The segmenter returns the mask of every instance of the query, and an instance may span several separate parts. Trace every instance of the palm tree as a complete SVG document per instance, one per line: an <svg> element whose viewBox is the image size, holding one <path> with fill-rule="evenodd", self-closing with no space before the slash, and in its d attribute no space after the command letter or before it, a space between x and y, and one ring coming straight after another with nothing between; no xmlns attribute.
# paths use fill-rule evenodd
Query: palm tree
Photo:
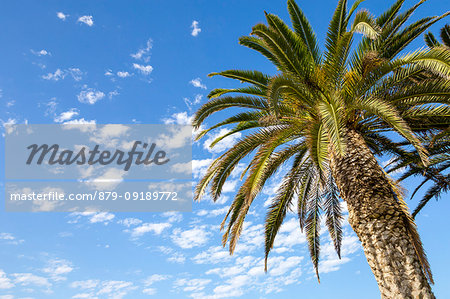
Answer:
<svg viewBox="0 0 450 299"><path fill-rule="evenodd" d="M442 130L438 133L428 134L424 134L422 142L426 148L429 158L429 163L425 168L419 156L416 152L406 152L400 148L405 144L397 143L397 148L391 147L390 153L396 157L389 163L388 173L394 172L406 168L406 171L400 176L399 181L415 176L420 176L424 179L415 189L411 195L411 200L419 190L427 183L432 183L429 187L412 214L413 218L427 205L430 200L434 198L438 200L442 194L450 190L450 174L447 172L450 167L450 128L448 125L448 115L445 110L442 110L440 116L437 112L433 118L433 122L435 126L440 126ZM450 51L450 25L446 24L440 31L440 34L443 45L438 41L431 32L424 35L425 42L430 48L441 47ZM422 74L429 77L434 74Z"/></svg>
<svg viewBox="0 0 450 299"><path fill-rule="evenodd" d="M419 190L427 183L431 183L424 195L412 213L413 218L427 205L430 200L434 198L438 200L443 193L450 191L450 173L447 172L450 168L450 135L448 129L436 135L425 136L423 142L429 154L429 163L425 168L420 162L420 157L415 152L400 152L396 151L396 157L391 161L388 173L406 168L406 171L400 176L399 181L415 176L420 176L423 178L421 182L411 194L411 200Z"/></svg>
<svg viewBox="0 0 450 299"><path fill-rule="evenodd" d="M319 48L312 27L294 0L288 0L288 9L293 26L293 30L275 15L265 13L268 25L258 24L253 27L251 35L239 38L240 44L258 51L277 67L278 72L271 76L252 70L231 70L210 74L238 80L248 85L232 89L215 89L209 95L210 100L196 112L193 122L194 128L199 128L210 115L228 108L246 108L201 132L198 139L213 129L232 125L231 130L216 139L211 146L229 135L246 132L233 147L214 160L196 188L195 199L200 199L208 187L213 200L219 199L224 184L236 166L246 157L251 156L251 160L242 175L243 181L222 224L224 246L229 243L230 254L234 251L250 206L267 181L284 164L290 165L270 206L265 220L265 244L266 262L278 231L289 209L296 207L300 226L306 233L312 262L318 276L320 245L320 222L322 213L338 254L341 246L343 218L339 198L346 202L349 212L349 223L361 241L368 262L376 278L383 298L434 298L429 283L433 282L429 265L413 220L396 186L377 162L375 153L388 151L396 146L391 138L392 132L402 137L418 154L423 164L427 163L427 153L416 132L439 130L439 125L433 122L433 116L441 109L450 115L449 98L450 54L439 47L401 55L402 50L434 23L446 16L424 18L409 25L405 25L410 16L424 1L400 14L403 0L399 0L381 16L375 18L366 10L356 11L361 0L356 1L347 12L347 0L340 0L330 22L324 52ZM357 32L363 34L356 47L352 47Z"/></svg>
<svg viewBox="0 0 450 299"><path fill-rule="evenodd" d="M450 48L450 25L446 24L443 28L441 28L440 34L443 45L437 41L437 40L434 35L430 32L426 34L425 35L425 41L426 43L430 48L438 46L444 46L448 48Z"/></svg>

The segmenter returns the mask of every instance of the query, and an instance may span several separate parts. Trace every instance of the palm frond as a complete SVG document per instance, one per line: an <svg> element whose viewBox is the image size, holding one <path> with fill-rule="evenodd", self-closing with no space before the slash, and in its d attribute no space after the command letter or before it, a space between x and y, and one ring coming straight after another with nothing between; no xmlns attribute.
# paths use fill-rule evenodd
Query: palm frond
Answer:
<svg viewBox="0 0 450 299"><path fill-rule="evenodd" d="M320 63L321 58L320 57L320 51L318 46L316 37L311 25L310 24L303 12L298 6L294 0L288 0L288 9L291 20L294 28L297 35L301 37L305 44L310 54L313 58L316 64Z"/></svg>

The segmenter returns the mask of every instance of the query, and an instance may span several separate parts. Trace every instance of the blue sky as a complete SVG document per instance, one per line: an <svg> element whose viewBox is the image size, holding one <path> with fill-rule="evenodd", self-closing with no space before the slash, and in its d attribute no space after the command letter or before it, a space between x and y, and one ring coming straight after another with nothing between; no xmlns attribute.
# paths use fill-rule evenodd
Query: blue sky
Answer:
<svg viewBox="0 0 450 299"><path fill-rule="evenodd" d="M211 72L235 68L260 70L274 74L275 69L258 54L238 45L238 37L250 33L251 26L264 20L264 10L277 14L288 21L285 1L216 1L56 1L1 1L0 6L0 107L1 123L143 123L184 123L203 102L211 88L236 86L236 82L205 76ZM323 232L322 246L321 285L314 277L304 237L300 232L295 215L289 215L278 237L270 260L268 274L263 273L263 245L262 225L268 200L277 184L276 179L264 189L247 219L246 229L234 256L230 256L220 245L221 235L218 227L239 181L239 172L235 173L218 204L206 200L193 204L193 213L71 213L7 213L0 207L0 298L259 298L379 298L377 287L356 237L346 224L342 261L335 256L327 233ZM446 253L450 243L446 229L450 224L448 213L450 202L444 198L439 202L431 202L416 219L435 277L434 290L438 298L450 298L450 258ZM299 1L300 7L305 11L323 45L327 24L337 1ZM194 180L198 179L211 160L234 142L230 138L213 151L207 147L214 133L193 146ZM449 6L445 0L429 0L414 17L442 14ZM386 7L380 1L369 0L361 5L377 15ZM446 22L442 20L431 28L436 33ZM403 185L410 191L417 183L415 179ZM423 40L419 39L411 48L423 46ZM4 168L3 140L0 167ZM4 176L1 172L2 188Z"/></svg>

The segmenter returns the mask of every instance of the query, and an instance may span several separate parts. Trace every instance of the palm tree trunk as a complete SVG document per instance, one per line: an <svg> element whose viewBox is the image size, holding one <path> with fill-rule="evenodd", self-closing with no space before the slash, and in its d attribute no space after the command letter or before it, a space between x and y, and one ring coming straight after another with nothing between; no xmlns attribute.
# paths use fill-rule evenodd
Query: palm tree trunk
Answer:
<svg viewBox="0 0 450 299"><path fill-rule="evenodd" d="M422 249L419 237L415 230L409 223L406 215L384 172L361 136L356 131L348 131L346 136L348 143L346 154L342 157L334 157L332 164L332 170L342 198L346 201L349 212L349 223L361 241L367 260L376 278L382 298L435 298L433 294L422 266L427 259L421 259Z"/></svg>

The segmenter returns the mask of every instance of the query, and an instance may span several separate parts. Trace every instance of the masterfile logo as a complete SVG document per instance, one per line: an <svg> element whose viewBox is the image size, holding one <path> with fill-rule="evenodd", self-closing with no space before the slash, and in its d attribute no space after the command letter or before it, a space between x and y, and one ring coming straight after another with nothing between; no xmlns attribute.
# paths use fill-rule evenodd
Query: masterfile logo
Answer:
<svg viewBox="0 0 450 299"><path fill-rule="evenodd" d="M182 125L125 125L121 124L93 125L74 125L13 125L8 128L5 138L6 211L13 211L145 211L190 211L192 198L192 127Z"/></svg>
<svg viewBox="0 0 450 299"><path fill-rule="evenodd" d="M115 163L118 165L124 165L124 170L128 171L133 163L137 165L149 165L153 163L157 165L162 165L167 163L171 160L166 157L166 152L163 150L158 150L153 156L156 146L155 142L150 145L149 144L141 141L135 141L130 151L126 152L116 149L113 153L108 150L99 151L100 145L96 144L92 150L87 149L87 147L82 147L77 153L72 150L62 150L61 152L58 144L54 144L50 146L47 144L37 145L39 144L33 144L27 147L31 152L25 164L31 165L36 155L39 154L35 162L36 164L41 165L46 158L49 165L70 165L75 163L77 165L93 165L97 164L104 165L109 165ZM141 144L143 151L139 151L138 148Z"/></svg>

